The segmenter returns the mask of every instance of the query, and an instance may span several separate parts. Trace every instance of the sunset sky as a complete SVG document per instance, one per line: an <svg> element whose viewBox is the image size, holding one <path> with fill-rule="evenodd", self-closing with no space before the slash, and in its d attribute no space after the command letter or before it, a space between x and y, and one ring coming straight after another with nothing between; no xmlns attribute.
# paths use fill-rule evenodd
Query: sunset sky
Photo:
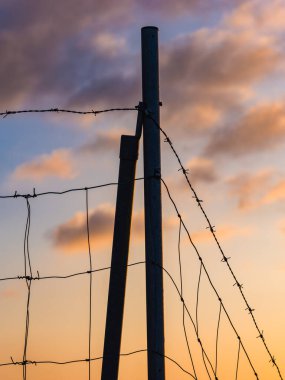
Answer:
<svg viewBox="0 0 285 380"><path fill-rule="evenodd" d="M117 107L135 107L141 100L140 30L145 24L159 27L161 125L173 142L212 223L226 255L243 288L270 349L285 377L285 258L284 254L285 236L285 91L285 0L143 0L80 0L32 0L26 1L0 0L0 111L27 109L61 108L86 111ZM117 181L120 135L135 133L136 111L123 111L99 115L35 114L11 115L0 120L0 195L7 195L57 191ZM88 358L89 276L85 275L65 280L32 281L27 359L35 361L63 361ZM59 196L49 195L30 199L31 210L30 251L33 273L41 276L64 275L89 270L86 224L85 190ZM280 380L268 356L231 276L212 238L206 222L188 188L177 161L162 136L162 174L197 247L249 354L260 380ZM0 363L22 361L26 318L27 288L24 280L0 281ZM0 279L24 274L24 237L27 214L26 199L0 199ZM89 190L89 215L93 269L110 266L116 186ZM145 288L144 265L129 267L122 346L122 353L146 349ZM193 374L183 331L181 302L169 277L164 276L165 329L165 354ZM199 301L199 331L210 358L215 364L215 342L219 311L217 299L202 272ZM109 270L93 274L92 357L102 356L108 290ZM178 235L180 222L163 188L164 265L179 286ZM217 374L219 380L235 379L238 342L223 312L219 334ZM194 318L199 270L199 261L183 232L181 242L185 300ZM88 365L84 363L60 366L48 365L28 365L27 380L63 380L88 379ZM135 186L134 208L129 263L144 261L143 182L138 180ZM120 380L147 380L146 352L121 358ZM199 380L208 380L191 322L186 318L189 340ZM0 366L0 379L22 380L22 366ZM166 380L192 378L166 358ZM241 351L238 380L254 380L255 376ZM100 378L101 360L92 363L92 379ZM143 176L142 141L136 177Z"/></svg>

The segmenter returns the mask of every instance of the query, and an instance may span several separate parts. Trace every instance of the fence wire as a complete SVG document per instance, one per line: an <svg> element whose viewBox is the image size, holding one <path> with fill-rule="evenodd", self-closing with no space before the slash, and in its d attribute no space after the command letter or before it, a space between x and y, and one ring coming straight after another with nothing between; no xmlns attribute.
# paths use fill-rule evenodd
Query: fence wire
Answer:
<svg viewBox="0 0 285 380"><path fill-rule="evenodd" d="M34 188L32 194L20 194L16 191L10 195L1 195L0 199L24 198L27 206L27 215L24 240L24 275L0 278L0 281L25 280L27 288L26 318L23 356L21 361L15 361L11 356L11 363L0 363L0 366L23 365L23 380L27 380L27 364L69 364L81 362L88 362L88 380L92 379L90 362L102 359L102 357L92 358L91 351L92 311L92 277L94 273L111 269L109 267L93 269L90 244L88 190L118 185L118 181L105 184L65 190L60 192L52 191L37 193ZM64 279L83 275L89 275L89 323L88 346L88 358L63 362L49 361L32 361L27 358L30 321L30 308L31 290L33 281L53 279ZM225 316L236 336L238 343L238 350L235 374L235 379L238 379L241 348L248 361L255 377L259 379L253 363L237 330L214 284L199 252L191 237L190 233L164 180L160 178L179 218L178 250L180 283L178 287L169 271L162 267L163 271L171 280L182 302L182 323L185 339L193 373L186 370L174 359L166 355L164 357L175 364L184 372L194 379L198 380L195 368L195 362L191 350L184 317L187 315L192 325L199 344L205 369L210 380L212 376L217 380L218 366L218 352L221 316ZM86 197L86 231L88 244L89 266L88 271L62 275L41 276L37 271L37 276L33 275L29 246L29 241L31 218L31 212L30 199L41 196L50 195L61 195L76 191L85 191ZM12 115L28 113L65 113L83 115L97 115L103 113L119 111L133 111L142 112L145 117L149 118L153 121L154 127L158 128L169 146L179 165L179 169L183 175L196 202L207 223L206 227L211 234L221 254L222 258L234 280L234 284L239 291L249 314L258 333L258 337L263 344L272 364L276 368L279 378L283 380L280 369L273 354L272 354L254 315L254 310L250 305L243 290L243 285L239 282L235 273L217 237L215 228L202 204L203 200L199 197L190 180L188 171L184 166L175 146L167 134L152 116L148 110L141 106L125 108L112 108L100 110L81 111L58 108L9 111L0 112L0 116L4 118ZM219 302L219 310L216 334L216 341L214 365L210 359L204 347L199 334L199 318L198 314L200 285L204 273ZM189 238L189 242L195 251L200 262L199 274L196 295L195 320L192 316L183 298L183 281L180 247L182 227ZM120 356L128 356L147 351L146 348L128 353L122 354ZM142 264L153 265L157 264L141 261L127 265L130 267ZM138 178L134 181L144 180L144 178ZM155 353L161 356L162 353Z"/></svg>

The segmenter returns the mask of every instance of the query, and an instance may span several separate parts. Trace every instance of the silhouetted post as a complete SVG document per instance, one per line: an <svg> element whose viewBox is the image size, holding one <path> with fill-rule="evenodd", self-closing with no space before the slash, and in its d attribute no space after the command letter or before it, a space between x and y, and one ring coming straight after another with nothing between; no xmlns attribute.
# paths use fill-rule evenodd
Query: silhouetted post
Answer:
<svg viewBox="0 0 285 380"><path fill-rule="evenodd" d="M142 79L143 101L146 113L150 113L151 118L146 116L144 119L143 130L144 154L144 175L145 211L146 267L146 291L147 313L147 333L148 355L148 380L165 380L164 352L164 323L163 304L162 241L162 226L161 193L160 172L161 168L160 157L160 132L151 117L159 124L159 110L160 104L159 97L158 28L152 26L148 26L141 29L142 45Z"/></svg>
<svg viewBox="0 0 285 380"><path fill-rule="evenodd" d="M117 196L114 229L112 255L108 300L103 358L101 380L117 380L118 374L123 317L127 269L131 222L133 199L135 172L138 155L138 144L139 140L137 136L122 136L121 137L120 157L119 180Z"/></svg>

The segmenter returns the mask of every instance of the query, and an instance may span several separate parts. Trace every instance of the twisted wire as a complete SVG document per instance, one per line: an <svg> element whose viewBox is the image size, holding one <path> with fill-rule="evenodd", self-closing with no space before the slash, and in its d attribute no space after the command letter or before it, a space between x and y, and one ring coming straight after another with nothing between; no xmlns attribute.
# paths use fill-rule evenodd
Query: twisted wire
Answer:
<svg viewBox="0 0 285 380"><path fill-rule="evenodd" d="M23 355L23 365L22 370L23 376L23 380L26 380L27 376L27 369L26 365L27 361L27 351L29 334L30 318L30 309L31 289L32 281L31 279L33 275L32 271L29 248L30 220L31 222L31 210L30 206L29 199L26 199L27 212L27 216L25 229L24 242L24 265L25 277L27 289L27 297L26 312L25 331L24 346ZM29 275L26 274L29 273Z"/></svg>
<svg viewBox="0 0 285 380"><path fill-rule="evenodd" d="M89 380L91 380L91 363L90 359L91 357L91 344L92 322L92 276L93 272L92 259L90 241L90 237L89 216L89 206L88 189L86 189L86 219L87 241L88 245L89 267L89 322L88 343L88 376Z"/></svg>

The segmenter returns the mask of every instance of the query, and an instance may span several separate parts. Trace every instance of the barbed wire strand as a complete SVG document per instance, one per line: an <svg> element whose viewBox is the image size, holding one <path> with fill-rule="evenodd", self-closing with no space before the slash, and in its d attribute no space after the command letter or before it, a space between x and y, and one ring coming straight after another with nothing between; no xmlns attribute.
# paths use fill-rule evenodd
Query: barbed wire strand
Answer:
<svg viewBox="0 0 285 380"><path fill-rule="evenodd" d="M15 191L14 194L2 195L0 195L0 199L12 199L23 198L27 199L28 198L34 198L49 195L64 195L68 193L82 191L90 190L107 187L112 186L117 186L121 184L125 184L136 181L141 181L145 179L146 178L152 178L155 176L150 176L148 177L139 177L132 180L120 182L110 182L102 184L85 187L73 188L61 191L51 191L36 193L35 188L34 187L33 192L32 194L28 193L22 194Z"/></svg>
<svg viewBox="0 0 285 380"><path fill-rule="evenodd" d="M89 204L88 189L86 189L86 219L87 241L88 245L89 267L89 323L88 344L88 379L91 380L91 360L90 362L91 354L91 344L92 322L92 278L93 272L92 259L90 241L90 236L89 215Z"/></svg>
<svg viewBox="0 0 285 380"><path fill-rule="evenodd" d="M246 305L246 309L250 315L252 319L256 329L258 333L258 337L262 340L264 346L270 358L270 361L277 371L280 379L284 380L281 373L280 369L276 361L276 359L271 352L262 332L253 313L254 309L250 307L249 303L242 288L243 286L238 280L229 262L229 257L226 256L216 235L215 231L214 226L211 222L202 204L203 201L199 198L197 193L190 181L188 174L188 170L183 166L182 161L176 149L173 144L168 135L162 128L158 122L151 116L151 113L145 110L145 115L152 120L155 125L161 132L165 139L164 141L169 145L178 162L183 175L190 189L197 204L205 218L208 225L207 228L211 233L213 237L222 256L222 260L227 266L235 282L234 285L236 285L239 290L242 297Z"/></svg>
<svg viewBox="0 0 285 380"><path fill-rule="evenodd" d="M222 306L221 302L220 302L218 318L217 328L216 335L215 353L215 377L217 377L218 359L218 346L219 336L220 326L221 318Z"/></svg>
<svg viewBox="0 0 285 380"><path fill-rule="evenodd" d="M226 308L214 284L206 267L197 247L193 241L191 237L190 233L182 217L174 200L166 183L163 178L161 178L161 182L162 182L169 198L176 212L179 219L181 218L182 224L183 227L188 237L189 241L195 252L202 265L204 271L208 279L209 283L217 297L222 306L224 312L233 330L238 338L239 339L241 338L240 337ZM251 359L242 341L241 340L241 345L250 365L257 379L259 379L258 375L255 369ZM214 373L214 368L213 371Z"/></svg>
<svg viewBox="0 0 285 380"><path fill-rule="evenodd" d="M88 362L89 358L85 358L87 359L79 359L64 361L43 360L35 361L30 360L26 360L25 365L61 365L66 365L80 363ZM182 371L186 374L191 377L195 380L195 378L192 373L186 370L181 364L171 357L167 355L164 355L158 352L154 351L151 351L155 354L163 357L174 364ZM139 349L134 351L126 353L120 353L119 356L121 357L125 357L135 355L140 353L144 353L148 352L148 349ZM7 366L11 366L18 365L23 367L24 363L20 361L15 361L11 356L11 362L4 363L0 363L0 367ZM103 355L98 357L90 358L91 363L93 361L98 361L103 359Z"/></svg>
<svg viewBox="0 0 285 380"><path fill-rule="evenodd" d="M90 273L90 269L86 271L73 273L68 275L56 275L42 276L38 273L36 277L25 276L18 275L20 276L9 277L5 278L1 278L0 281L17 280L36 280L34 281L53 279L66 279L78 276L85 275ZM112 268L109 266L105 267L99 268L92 270L92 273L95 273L103 271L109 270ZM127 264L128 267L137 266L135 265L145 264L145 261L139 261L129 264Z"/></svg>
<svg viewBox="0 0 285 380"><path fill-rule="evenodd" d="M240 353L241 343L239 339L238 342L238 347L237 362L235 376L235 380L238 380L238 373L240 358Z"/></svg>
<svg viewBox="0 0 285 380"><path fill-rule="evenodd" d="M190 347L186 328L185 319L185 307L183 302L182 304L182 317L183 329L186 343L189 356L194 374L195 376L195 380L197 380L197 375L193 358ZM180 219L179 221L178 244L178 260L179 264L180 282L180 291L182 299L183 299L183 278L182 271L181 250L181 230L182 224Z"/></svg>
<svg viewBox="0 0 285 380"><path fill-rule="evenodd" d="M138 111L138 106L134 106L136 107L120 108L111 108L100 110L94 110L82 111L66 109L58 108L40 109L36 109L14 110L8 111L10 110L8 110L0 112L0 117L1 115L4 119L5 118L9 116L17 114L32 113L65 113L83 115L89 115L91 114L95 116L104 113L106 113L118 111Z"/></svg>

